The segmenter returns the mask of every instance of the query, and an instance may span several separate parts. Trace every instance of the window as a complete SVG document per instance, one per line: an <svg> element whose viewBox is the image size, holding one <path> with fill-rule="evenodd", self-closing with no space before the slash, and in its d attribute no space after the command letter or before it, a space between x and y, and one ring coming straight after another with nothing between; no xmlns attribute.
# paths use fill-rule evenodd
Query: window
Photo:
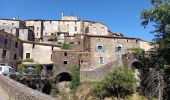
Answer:
<svg viewBox="0 0 170 100"><path fill-rule="evenodd" d="M37 37L39 34L40 33L37 33Z"/></svg>
<svg viewBox="0 0 170 100"><path fill-rule="evenodd" d="M138 42L138 40L136 40L136 45Z"/></svg>
<svg viewBox="0 0 170 100"><path fill-rule="evenodd" d="M18 42L15 42L15 47L18 48Z"/></svg>
<svg viewBox="0 0 170 100"><path fill-rule="evenodd" d="M16 60L17 58L17 54L14 54L14 58L12 59Z"/></svg>
<svg viewBox="0 0 170 100"><path fill-rule="evenodd" d="M14 25L14 23L11 24Z"/></svg>
<svg viewBox="0 0 170 100"><path fill-rule="evenodd" d="M67 64L67 61L63 61L63 64Z"/></svg>
<svg viewBox="0 0 170 100"><path fill-rule="evenodd" d="M57 34L58 35L60 35L59 31Z"/></svg>
<svg viewBox="0 0 170 100"><path fill-rule="evenodd" d="M2 67L0 67L0 71L2 71Z"/></svg>
<svg viewBox="0 0 170 100"><path fill-rule="evenodd" d="M125 41L128 42L128 39Z"/></svg>
<svg viewBox="0 0 170 100"><path fill-rule="evenodd" d="M67 56L67 52L64 52L64 56Z"/></svg>
<svg viewBox="0 0 170 100"><path fill-rule="evenodd" d="M2 54L2 58L5 58L6 56L6 52L8 51L4 50L3 50Z"/></svg>
<svg viewBox="0 0 170 100"><path fill-rule="evenodd" d="M7 45L8 41L9 40L5 39L5 45Z"/></svg>
<svg viewBox="0 0 170 100"><path fill-rule="evenodd" d="M37 27L37 30L39 30L39 27Z"/></svg>
<svg viewBox="0 0 170 100"><path fill-rule="evenodd" d="M30 53L26 53L26 58L30 58Z"/></svg>
<svg viewBox="0 0 170 100"><path fill-rule="evenodd" d="M77 31L77 27L75 27L75 31Z"/></svg>
<svg viewBox="0 0 170 100"><path fill-rule="evenodd" d="M102 57L99 58L99 63L102 64L104 63L104 58Z"/></svg>
<svg viewBox="0 0 170 100"><path fill-rule="evenodd" d="M104 46L102 45L97 45L96 50L97 51L104 51Z"/></svg>
<svg viewBox="0 0 170 100"><path fill-rule="evenodd" d="M115 49L116 52L121 51L122 51L122 47L121 46L117 46Z"/></svg>
<svg viewBox="0 0 170 100"><path fill-rule="evenodd" d="M89 33L89 27L86 27L85 32L85 33Z"/></svg>

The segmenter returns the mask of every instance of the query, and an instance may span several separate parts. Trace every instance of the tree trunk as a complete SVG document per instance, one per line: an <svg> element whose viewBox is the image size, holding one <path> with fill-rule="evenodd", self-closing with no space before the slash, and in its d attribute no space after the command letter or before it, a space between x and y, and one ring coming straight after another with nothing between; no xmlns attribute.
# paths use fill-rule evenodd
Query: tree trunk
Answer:
<svg viewBox="0 0 170 100"><path fill-rule="evenodd" d="M158 89L159 87L158 96L158 100L162 100L161 97L162 93L161 92L161 88L160 77L159 70L158 72L158 79L159 81L158 86L159 84Z"/></svg>

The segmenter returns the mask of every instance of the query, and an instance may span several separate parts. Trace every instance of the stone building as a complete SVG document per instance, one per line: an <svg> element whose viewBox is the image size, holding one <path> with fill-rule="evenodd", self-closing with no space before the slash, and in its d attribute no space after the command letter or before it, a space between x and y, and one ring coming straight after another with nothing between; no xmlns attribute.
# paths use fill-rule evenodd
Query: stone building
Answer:
<svg viewBox="0 0 170 100"><path fill-rule="evenodd" d="M2 64L6 64L10 65L14 67L16 66L16 60L19 60L17 59L22 58L22 49L23 51L22 41L17 38L11 34L7 33L3 31L0 31L0 63Z"/></svg>
<svg viewBox="0 0 170 100"><path fill-rule="evenodd" d="M8 33L10 33L22 40L30 41L34 41L34 35L33 30L29 27L28 29L25 25L25 22L20 20L14 19L0 19L0 30L2 30Z"/></svg>
<svg viewBox="0 0 170 100"><path fill-rule="evenodd" d="M84 70L92 71L94 70L102 72L102 68L110 66L115 62L119 65L119 60L121 59L121 55L127 53L129 48L141 48L147 51L151 48L148 42L142 40L137 38L126 37L119 33L114 33L109 30L107 26L99 22L90 21L81 19L79 19L75 16L65 16L61 15L61 20L43 20L39 19L33 20L23 20L25 21L18 20L0 19L0 30L10 33L13 37L15 36L14 40L17 40L21 42L21 46L20 48L21 52L17 51L18 48L12 47L8 51L12 50L17 49L13 54L8 56L14 56L13 59L17 54L17 57L21 57L23 59L32 59L35 61L32 63L24 63L27 64L38 64L50 66L46 68L48 69L53 70L56 76L62 72L66 72L70 73L71 68L74 66L78 66L82 72ZM62 49L61 47L64 42L69 44L70 48L67 50ZM3 52L0 56L4 55L5 50L3 46L1 46L0 49ZM5 62L4 58L3 58L0 62ZM2 38L1 43L2 45L3 40ZM7 57L11 59L13 57ZM109 67L110 70L113 67ZM104 73L100 75L105 75ZM5 38L5 35L2 37Z"/></svg>

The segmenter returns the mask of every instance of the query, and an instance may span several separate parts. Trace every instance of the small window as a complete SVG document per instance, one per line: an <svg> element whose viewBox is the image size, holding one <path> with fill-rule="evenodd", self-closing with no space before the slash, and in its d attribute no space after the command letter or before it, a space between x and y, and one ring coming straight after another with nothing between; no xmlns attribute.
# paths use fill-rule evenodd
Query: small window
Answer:
<svg viewBox="0 0 170 100"><path fill-rule="evenodd" d="M67 52L64 52L64 56L67 56Z"/></svg>
<svg viewBox="0 0 170 100"><path fill-rule="evenodd" d="M67 61L63 61L63 64L67 64Z"/></svg>
<svg viewBox="0 0 170 100"><path fill-rule="evenodd" d="M125 41L128 42L128 39Z"/></svg>
<svg viewBox="0 0 170 100"><path fill-rule="evenodd" d="M37 27L37 30L39 30L39 27Z"/></svg>
<svg viewBox="0 0 170 100"><path fill-rule="evenodd" d="M2 71L2 67L0 67L0 71Z"/></svg>
<svg viewBox="0 0 170 100"><path fill-rule="evenodd" d="M14 25L14 23L11 24Z"/></svg>
<svg viewBox="0 0 170 100"><path fill-rule="evenodd" d="M5 45L7 45L8 41L9 40L5 39Z"/></svg>
<svg viewBox="0 0 170 100"><path fill-rule="evenodd" d="M104 49L105 48L101 45L99 45L96 47L96 51L103 51Z"/></svg>
<svg viewBox="0 0 170 100"><path fill-rule="evenodd" d="M37 33L37 37L39 34L40 33Z"/></svg>
<svg viewBox="0 0 170 100"><path fill-rule="evenodd" d="M34 45L33 43L32 48L35 48L35 44Z"/></svg>
<svg viewBox="0 0 170 100"><path fill-rule="evenodd" d="M104 63L104 58L102 57L99 58L99 63L102 64Z"/></svg>
<svg viewBox="0 0 170 100"><path fill-rule="evenodd" d="M55 33L51 33L51 36L55 35L53 34Z"/></svg>
<svg viewBox="0 0 170 100"><path fill-rule="evenodd" d="M17 58L17 54L14 54L14 58L12 59L16 60Z"/></svg>
<svg viewBox="0 0 170 100"><path fill-rule="evenodd" d="M2 58L5 58L6 56L7 51L5 50L3 50L2 54Z"/></svg>
<svg viewBox="0 0 170 100"><path fill-rule="evenodd" d="M138 42L138 40L136 40L136 45Z"/></svg>
<svg viewBox="0 0 170 100"><path fill-rule="evenodd" d="M77 31L77 27L75 27L75 31Z"/></svg>
<svg viewBox="0 0 170 100"><path fill-rule="evenodd" d="M115 48L116 50L115 49L116 53L118 51L122 51L122 48L123 47L119 46Z"/></svg>
<svg viewBox="0 0 170 100"><path fill-rule="evenodd" d="M15 42L15 48L18 48L18 42Z"/></svg>
<svg viewBox="0 0 170 100"><path fill-rule="evenodd" d="M57 34L58 35L60 35L59 31Z"/></svg>
<svg viewBox="0 0 170 100"><path fill-rule="evenodd" d="M30 58L30 53L26 53L26 58L30 59L28 58Z"/></svg>

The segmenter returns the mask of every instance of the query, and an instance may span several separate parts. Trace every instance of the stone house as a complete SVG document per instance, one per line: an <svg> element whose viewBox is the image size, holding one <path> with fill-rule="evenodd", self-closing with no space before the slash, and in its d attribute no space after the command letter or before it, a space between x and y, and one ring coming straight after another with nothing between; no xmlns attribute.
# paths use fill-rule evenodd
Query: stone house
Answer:
<svg viewBox="0 0 170 100"><path fill-rule="evenodd" d="M0 31L0 63L3 64L7 64L12 66L15 67L17 63L15 62L20 58L22 58L22 52L23 48L22 41L17 38L11 34L7 33L3 31Z"/></svg>

